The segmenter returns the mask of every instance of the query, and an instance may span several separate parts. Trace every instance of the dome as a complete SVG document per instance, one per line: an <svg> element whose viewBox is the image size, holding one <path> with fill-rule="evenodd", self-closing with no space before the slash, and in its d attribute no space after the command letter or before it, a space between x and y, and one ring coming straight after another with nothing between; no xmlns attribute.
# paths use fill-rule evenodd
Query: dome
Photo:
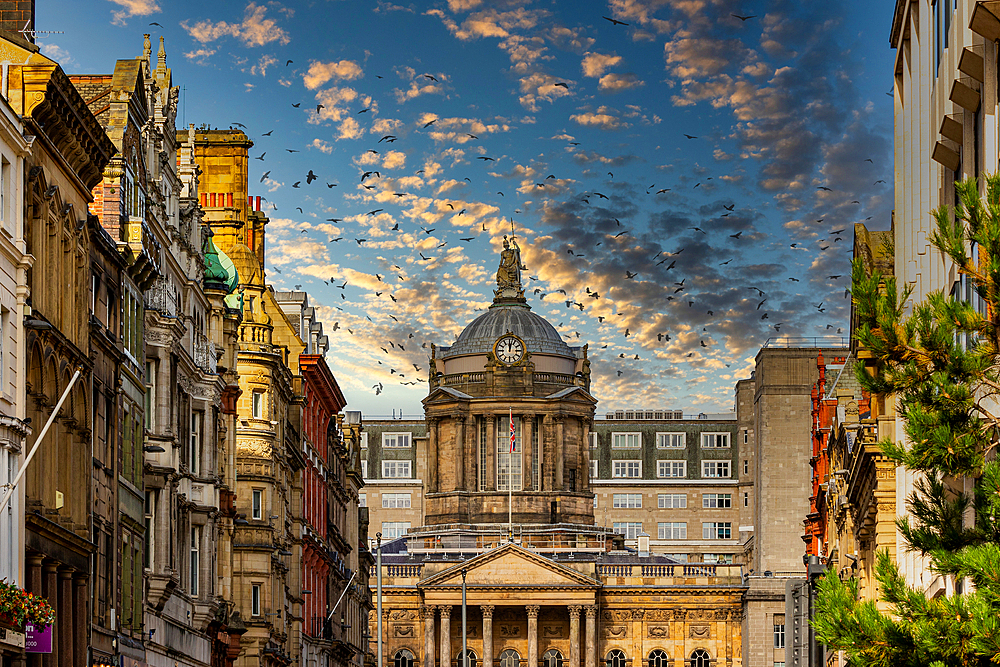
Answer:
<svg viewBox="0 0 1000 667"><path fill-rule="evenodd" d="M257 257L251 249L242 243L237 242L225 252L233 263L240 280L243 284L254 284L257 274L259 265Z"/></svg>
<svg viewBox="0 0 1000 667"><path fill-rule="evenodd" d="M527 351L532 353L551 354L574 358L576 355L547 320L531 311L529 306L523 303L494 303L488 311L468 324L451 347L442 351L442 358L450 358L462 355L483 354L491 351L496 340L509 331L524 340Z"/></svg>

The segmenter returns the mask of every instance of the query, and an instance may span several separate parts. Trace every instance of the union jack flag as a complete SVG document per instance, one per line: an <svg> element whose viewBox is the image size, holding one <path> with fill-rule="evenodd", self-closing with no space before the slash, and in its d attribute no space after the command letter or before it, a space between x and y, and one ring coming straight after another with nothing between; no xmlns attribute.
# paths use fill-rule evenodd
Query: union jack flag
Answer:
<svg viewBox="0 0 1000 667"><path fill-rule="evenodd" d="M512 409L510 412L510 453L515 453L516 439L516 434L515 425L513 421L512 414Z"/></svg>

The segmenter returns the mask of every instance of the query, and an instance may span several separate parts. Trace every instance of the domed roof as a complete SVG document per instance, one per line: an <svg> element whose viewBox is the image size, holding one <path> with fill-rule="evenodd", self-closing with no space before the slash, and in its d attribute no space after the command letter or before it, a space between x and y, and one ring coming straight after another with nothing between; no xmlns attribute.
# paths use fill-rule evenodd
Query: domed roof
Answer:
<svg viewBox="0 0 1000 667"><path fill-rule="evenodd" d="M240 281L244 284L250 284L255 282L259 266L257 258L253 251L248 247L242 243L236 242L225 252L232 261L239 276Z"/></svg>
<svg viewBox="0 0 1000 667"><path fill-rule="evenodd" d="M534 353L552 354L569 357L576 356L552 325L542 317L532 312L529 306L523 303L511 303L495 303L483 314L468 324L451 347L441 351L443 358L472 354L484 354L490 351L498 338L509 332L515 334L524 341L527 351Z"/></svg>

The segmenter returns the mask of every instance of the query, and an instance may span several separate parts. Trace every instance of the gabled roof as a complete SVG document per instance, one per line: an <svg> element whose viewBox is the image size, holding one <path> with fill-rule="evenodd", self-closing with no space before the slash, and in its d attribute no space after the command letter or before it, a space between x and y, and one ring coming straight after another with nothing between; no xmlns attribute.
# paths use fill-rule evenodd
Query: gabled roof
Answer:
<svg viewBox="0 0 1000 667"><path fill-rule="evenodd" d="M474 397L451 387L438 387L431 391L428 395L422 402L426 404L430 403L437 399L446 400L452 399L469 400L473 399ZM445 394L447 396L441 396L441 394Z"/></svg>
<svg viewBox="0 0 1000 667"><path fill-rule="evenodd" d="M576 392L579 392L580 397L596 405L598 401L587 391L581 387L576 386L572 387L568 387L558 391L545 397L547 399L559 399L567 397Z"/></svg>
<svg viewBox="0 0 1000 667"><path fill-rule="evenodd" d="M519 589L564 589L571 588L595 591L601 586L601 582L574 569L560 564L534 552L509 543L479 555L471 560L459 563L433 575L418 584L420 589L460 589L462 584L462 570L466 571L466 590L482 590L488 588Z"/></svg>

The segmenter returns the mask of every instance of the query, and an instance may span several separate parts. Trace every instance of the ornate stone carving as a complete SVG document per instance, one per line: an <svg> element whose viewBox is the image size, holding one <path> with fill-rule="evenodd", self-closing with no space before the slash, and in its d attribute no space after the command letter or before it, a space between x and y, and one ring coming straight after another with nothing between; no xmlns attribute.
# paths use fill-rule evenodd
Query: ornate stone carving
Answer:
<svg viewBox="0 0 1000 667"><path fill-rule="evenodd" d="M605 633L606 637L619 639L624 638L627 634L627 627L623 625L614 625L612 626L605 626Z"/></svg>
<svg viewBox="0 0 1000 667"><path fill-rule="evenodd" d="M394 636L401 638L410 638L415 636L414 627L415 626L407 624L405 625L396 625L394 628Z"/></svg>
<svg viewBox="0 0 1000 667"><path fill-rule="evenodd" d="M520 637L521 626L509 624L500 624L499 631L500 637L507 638L511 638Z"/></svg>
<svg viewBox="0 0 1000 667"><path fill-rule="evenodd" d="M585 608L586 618L596 618L598 610L598 605L586 605Z"/></svg>
<svg viewBox="0 0 1000 667"><path fill-rule="evenodd" d="M445 619L450 619L452 609L452 605L441 605L437 608L439 608L442 620Z"/></svg>
<svg viewBox="0 0 1000 667"><path fill-rule="evenodd" d="M526 609L527 617L530 619L537 619L540 607L537 605L528 605L524 608Z"/></svg>
<svg viewBox="0 0 1000 667"><path fill-rule="evenodd" d="M648 627L648 638L654 638L665 639L669 638L669 627L664 625L652 625Z"/></svg>
<svg viewBox="0 0 1000 667"><path fill-rule="evenodd" d="M419 609L419 618L425 621L430 618L430 619L434 619L434 607L430 605L422 605Z"/></svg>
<svg viewBox="0 0 1000 667"><path fill-rule="evenodd" d="M560 639L564 638L563 625L542 625L542 637L552 639Z"/></svg>
<svg viewBox="0 0 1000 667"><path fill-rule="evenodd" d="M490 619L492 620L495 608L495 605L481 605L482 614L484 619Z"/></svg>
<svg viewBox="0 0 1000 667"><path fill-rule="evenodd" d="M579 620L582 609L582 605L570 605L567 607L571 621L572 620Z"/></svg>
<svg viewBox="0 0 1000 667"><path fill-rule="evenodd" d="M631 611L631 618L634 620L640 620L644 618L645 614L645 610L639 609L635 609Z"/></svg>
<svg viewBox="0 0 1000 667"><path fill-rule="evenodd" d="M414 612L407 610L398 610L400 611L395 611L390 614L390 620L397 621L413 620L416 618L416 614Z"/></svg>
<svg viewBox="0 0 1000 667"><path fill-rule="evenodd" d="M707 639L710 637L710 625L691 625L689 628L689 634L690 638Z"/></svg>

